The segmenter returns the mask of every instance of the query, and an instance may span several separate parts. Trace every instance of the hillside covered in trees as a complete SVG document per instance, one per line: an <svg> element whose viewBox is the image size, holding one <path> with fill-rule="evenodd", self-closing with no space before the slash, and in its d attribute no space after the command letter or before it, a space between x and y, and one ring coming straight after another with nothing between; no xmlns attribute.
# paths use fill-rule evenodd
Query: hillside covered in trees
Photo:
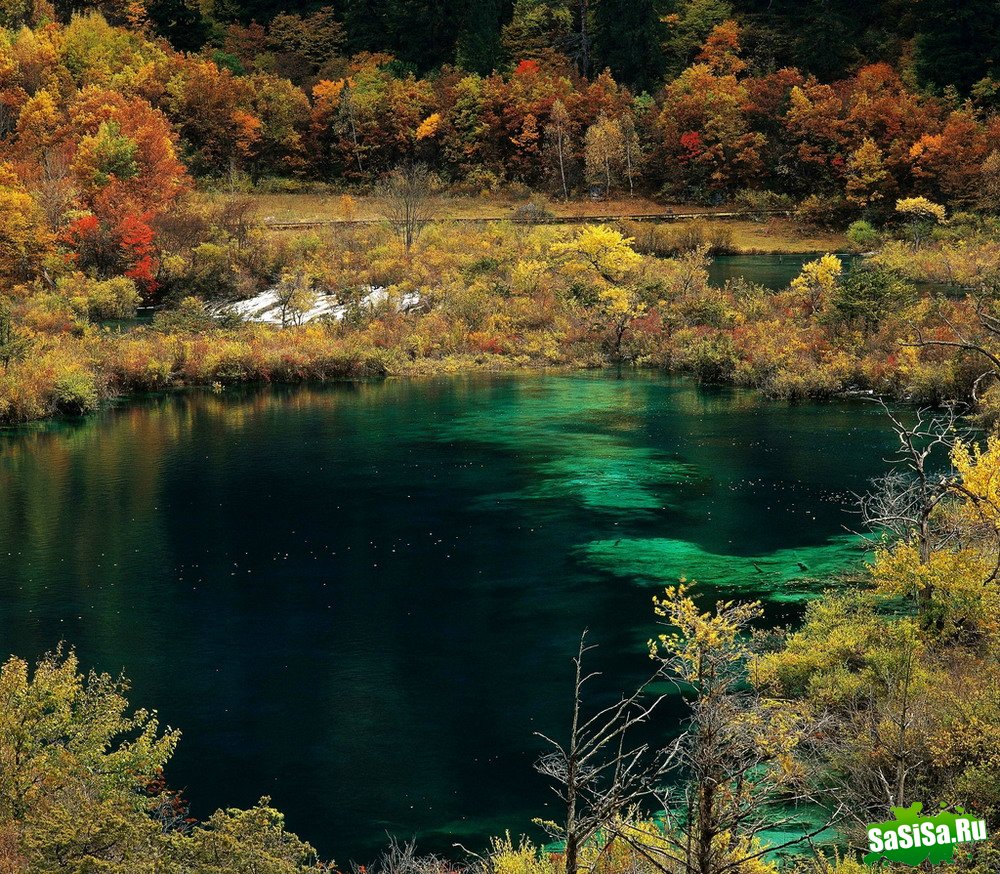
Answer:
<svg viewBox="0 0 1000 874"><path fill-rule="evenodd" d="M195 178L272 177L370 183L403 162L426 161L446 182L479 190L510 182L565 194L585 184L658 193L685 200L719 201L748 186L793 196L841 199L856 210L911 192L967 207L986 195L979 179L997 141L998 92L989 20L996 3L982 3L955 17L929 3L889 10L874 4L858 17L834 4L769 4L767 12L699 1L665 12L649 4L604 2L586 4L518 3L486 28L491 4L473 4L464 13L445 4L358 4L314 10L220 9L203 22L204 38L191 45L179 37L197 32L200 8L136 3L67 9L9 3L4 9L1 136L4 160L18 162L24 182L44 176L49 189L82 184L76 152L82 139L100 136L105 163L128 152L149 189L140 205L145 213L184 186L184 173L168 162L175 156ZM123 184L132 165L127 163L103 173ZM471 58L495 42L485 61ZM476 25L483 34L448 31ZM100 118L88 106L108 106Z"/></svg>
<svg viewBox="0 0 1000 874"><path fill-rule="evenodd" d="M642 753L642 781L605 788L561 746L538 766L573 802L546 826L553 848L498 836L480 857L445 861L395 843L371 871L381 874L750 874L859 874L864 825L904 802L973 806L994 831L999 824L1000 662L1000 442L969 438L956 404L988 433L1000 418L1000 10L998 1L622 0L362 0L333 6L256 0L0 0L0 425L91 413L112 397L202 384L221 394L229 385L523 368L649 367L794 400L873 394L948 409L909 426L894 418L902 460L860 505L875 540L868 567L808 608L801 628L755 632L760 604L699 604L682 585L655 600L664 633L650 644L658 682L683 690L687 731ZM84 671L65 647L36 664L13 656L0 667L0 874L336 871L290 831L269 800L195 821L168 768L179 736L146 710L130 711L125 680ZM711 282L711 258L733 248L731 227L711 222L551 222L554 203L645 197L663 208L731 209L762 223L779 211L791 225L833 233L839 251L812 251L787 285L773 289L742 278ZM779 865L760 841L775 808L808 800L837 825L840 845ZM335 205L338 220L281 233L263 212L265 195L316 196ZM509 220L447 214L456 202L506 195L520 205ZM956 863L966 874L996 874L997 839ZM661 820L649 820L650 798L666 784L673 794ZM616 740L638 694L597 735ZM245 318L264 297L279 315L268 322ZM362 200L379 216L359 220Z"/></svg>
<svg viewBox="0 0 1000 874"><path fill-rule="evenodd" d="M589 77L608 67L616 80L636 92L654 90L694 61L699 46L714 26L729 19L737 21L746 33L749 61L758 73L792 66L826 81L842 78L864 65L883 61L899 67L913 84L940 92L951 88L963 97L976 88L988 95L999 62L994 34L1000 22L1000 12L992 0L955 4L942 1L882 0L861 6L848 2L756 2L752 0L635 0L444 0L381 0L335 4L251 0L198 3L181 0L155 0L146 13L156 32L181 50L234 47L247 25L271 26L273 54L300 69L282 71L294 78L316 64L330 64L336 56L386 52L396 56L401 67L421 75L450 64L481 75L511 67L526 59L546 59L571 64L580 75ZM142 13L137 4L107 2L96 6L115 23L134 25ZM55 11L63 21L84 6L59 0ZM6 13L11 23L26 10L11 2ZM296 16L308 17L312 26L296 34Z"/></svg>
<svg viewBox="0 0 1000 874"><path fill-rule="evenodd" d="M629 362L670 368L795 396L864 388L926 399L968 395L978 375L977 360L923 340L980 324L977 297L917 295L914 281L985 293L996 284L994 215L1000 206L1000 120L988 71L967 86L936 87L919 77L922 37L914 35L887 61L861 51L832 78L762 60L760 20L724 6L692 5L659 17L630 57L678 58L645 92L628 87L629 74L581 61L569 36L593 32L595 51L610 7L517 6L500 34L511 52L494 72L477 72L449 62L427 67L383 51L358 50L348 11L282 12L264 23L212 20L204 45L181 50L157 35L159 9L138 4L71 10L39 4L5 7L0 40L0 278L0 419L15 421L90 409L110 394L182 384L301 379L446 368ZM859 251L887 248L852 272L837 258L816 261L784 296L745 284L711 290L705 258L726 248L725 235L704 229L632 224L521 233L508 225L448 227L440 195L500 191L562 198L637 194L703 204L734 203L754 214L792 210L800 224L852 229L852 245ZM269 233L252 196L258 191L339 192L343 217L354 213L352 193L373 194L386 221L288 237ZM276 288L285 331L236 323L219 307ZM162 309L153 326L118 334L103 323L133 316L140 302ZM323 325L297 325L319 299L336 300L348 317ZM365 304L371 288L387 289L382 306ZM205 330L220 331L224 343L205 344ZM421 301L413 314L399 312L402 300Z"/></svg>

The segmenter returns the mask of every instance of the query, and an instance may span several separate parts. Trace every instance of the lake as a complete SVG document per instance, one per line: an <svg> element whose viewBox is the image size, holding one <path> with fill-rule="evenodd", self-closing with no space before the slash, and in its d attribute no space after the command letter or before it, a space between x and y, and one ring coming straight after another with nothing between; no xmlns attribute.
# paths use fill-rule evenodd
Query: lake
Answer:
<svg viewBox="0 0 1000 874"><path fill-rule="evenodd" d="M785 289L800 272L805 263L821 256L817 254L788 254L775 253L771 254L747 254L713 255L708 271L710 284L722 288L728 280L744 279L775 291ZM847 267L854 263L856 256L844 254L837 254Z"/></svg>
<svg viewBox="0 0 1000 874"><path fill-rule="evenodd" d="M0 651L34 658L64 639L76 646L84 667L129 675L134 705L157 707L163 721L185 732L167 778L188 793L196 816L270 794L294 830L340 862L370 860L390 832L443 852L456 841L480 850L491 833L532 831L531 818L554 816L553 795L531 766L541 748L534 731L563 734L570 704L570 656L587 626L608 696L647 673L652 594L682 576L699 581L700 597L762 597L771 623L793 621L820 586L812 579L858 563L850 495L883 469L894 440L877 407L857 401L793 405L651 374L578 373L477 376L306 387L192 392L134 400L85 420L0 431Z"/></svg>

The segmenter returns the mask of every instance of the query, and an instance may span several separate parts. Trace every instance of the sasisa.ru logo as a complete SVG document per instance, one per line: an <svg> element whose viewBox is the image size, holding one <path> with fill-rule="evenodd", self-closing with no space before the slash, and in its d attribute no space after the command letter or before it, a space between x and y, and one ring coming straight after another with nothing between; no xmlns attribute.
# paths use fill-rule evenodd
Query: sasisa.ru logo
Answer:
<svg viewBox="0 0 1000 874"><path fill-rule="evenodd" d="M985 821L966 814L963 808L957 807L954 812L943 810L933 816L922 815L923 804L916 802L908 808L891 808L896 820L869 825L868 834L870 853L863 859L869 866L884 860L917 866L926 860L933 864L952 860L956 845L982 841L988 838Z"/></svg>

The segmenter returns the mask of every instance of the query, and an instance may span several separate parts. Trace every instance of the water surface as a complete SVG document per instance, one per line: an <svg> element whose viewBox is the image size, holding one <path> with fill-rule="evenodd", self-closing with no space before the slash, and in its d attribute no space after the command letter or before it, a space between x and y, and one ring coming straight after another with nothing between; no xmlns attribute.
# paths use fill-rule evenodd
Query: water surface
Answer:
<svg viewBox="0 0 1000 874"><path fill-rule="evenodd" d="M369 859L389 833L417 837L426 849L481 848L488 834L531 829L531 817L553 815L549 790L530 767L540 748L532 732L561 733L569 704L569 658L581 630L588 626L610 692L646 674L651 594L682 576L698 580L702 596L763 597L772 623L794 619L819 586L812 578L854 565L860 555L845 530L850 493L882 469L893 442L876 407L850 402L796 406L648 375L575 374L483 376L307 388L188 393L124 404L87 420L0 432L0 652L35 657L64 639L76 645L83 665L131 676L134 704L158 707L163 721L185 731L168 778L186 790L200 816L220 805L249 805L266 792L288 815L289 826L340 862Z"/></svg>
<svg viewBox="0 0 1000 874"><path fill-rule="evenodd" d="M718 287L724 287L727 281L741 279L757 284L772 290L784 290L800 272L805 263L818 257L818 254L792 254L774 253L772 254L739 254L714 256L708 269L710 283ZM849 255L838 255L846 262L853 262L853 257Z"/></svg>

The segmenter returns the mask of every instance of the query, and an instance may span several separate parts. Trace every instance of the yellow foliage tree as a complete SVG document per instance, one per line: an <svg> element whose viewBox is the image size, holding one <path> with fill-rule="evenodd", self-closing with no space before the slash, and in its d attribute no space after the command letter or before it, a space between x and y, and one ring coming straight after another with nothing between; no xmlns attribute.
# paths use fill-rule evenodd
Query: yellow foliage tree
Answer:
<svg viewBox="0 0 1000 874"><path fill-rule="evenodd" d="M1000 436L990 435L984 445L958 440L950 452L954 475L946 482L947 500L940 501L931 521L939 533L933 549L921 548L915 537L881 547L876 552L872 567L872 576L878 590L889 597L913 595L924 607L925 614L936 621L943 632L995 636L1000 634L1000 587L996 584L1000 569Z"/></svg>
<svg viewBox="0 0 1000 874"><path fill-rule="evenodd" d="M0 164L0 278L9 281L21 281L31 278L39 269L41 257L47 252L52 242L52 236L47 225L42 209L32 196L20 183L10 164Z"/></svg>
<svg viewBox="0 0 1000 874"><path fill-rule="evenodd" d="M813 315L822 309L824 304L836 288L843 271L843 264L836 255L826 254L820 258L804 264L801 273L791 282L791 289L802 298L810 314Z"/></svg>
<svg viewBox="0 0 1000 874"><path fill-rule="evenodd" d="M909 223L911 237L915 248L919 248L925 235L925 229L928 225L932 225L944 223L946 219L945 207L924 197L913 197L896 200L895 211L901 218Z"/></svg>
<svg viewBox="0 0 1000 874"><path fill-rule="evenodd" d="M884 166L884 157L882 151L873 140L866 138L862 144L849 158L846 191L848 200L864 208L882 199L885 195L885 187L891 180L891 176Z"/></svg>
<svg viewBox="0 0 1000 874"><path fill-rule="evenodd" d="M625 237L622 233L607 225L587 225L570 241L553 245L551 254L564 259L569 273L595 272L607 283L621 282L640 267L643 258L633 249L634 239Z"/></svg>
<svg viewBox="0 0 1000 874"><path fill-rule="evenodd" d="M633 249L634 240L605 225L588 225L581 230L573 240L553 245L552 253L563 260L563 269L572 280L581 281L592 280L600 320L611 329L611 346L614 357L620 357L624 335L632 321L646 312L649 304L638 280L638 274L643 262L642 256Z"/></svg>

